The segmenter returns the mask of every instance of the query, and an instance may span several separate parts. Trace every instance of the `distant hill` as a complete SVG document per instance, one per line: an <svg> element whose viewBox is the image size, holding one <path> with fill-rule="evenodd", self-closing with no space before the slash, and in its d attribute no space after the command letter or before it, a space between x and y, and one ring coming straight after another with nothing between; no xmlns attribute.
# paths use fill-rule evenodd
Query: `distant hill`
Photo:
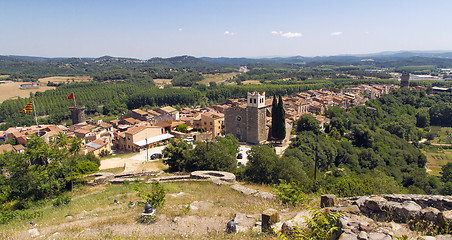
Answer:
<svg viewBox="0 0 452 240"><path fill-rule="evenodd" d="M179 56L168 58L153 58L146 60L105 56L97 58L52 58L25 56L0 56L0 74L31 75L37 77L42 77L60 75L91 75L99 72L117 69L137 70L152 67L161 67L209 73L226 72L235 71L239 65L247 65L250 67L288 67L297 68L301 66L314 67L318 66L331 65L339 66L344 65L371 65L384 68L408 66L417 66L430 65L442 68L452 68L452 52L442 51L401 51L399 52L385 52L370 54L306 57L302 56L261 58L231 58L221 57L217 58L205 57L198 58L191 56Z"/></svg>
<svg viewBox="0 0 452 240"><path fill-rule="evenodd" d="M282 63L295 64L319 62L351 63L359 63L363 59L372 59L379 62L402 61L410 61L413 59L423 59L424 62L431 58L434 63L439 61L434 59L445 59L439 62L452 64L452 56L452 52L434 51L430 52L420 51L401 51L399 52L384 52L372 54L343 55L331 56L327 56L305 57L301 56L285 57L259 58L227 58L223 57L217 58L202 57L201 59L210 62L221 64L246 65L252 63Z"/></svg>
<svg viewBox="0 0 452 240"><path fill-rule="evenodd" d="M200 71L209 72L218 72L223 67L218 64L209 62L190 56L181 56L169 58L153 58L148 60L144 60L129 58L124 58L105 56L98 58L47 58L20 56L0 56L0 74L32 75L40 77L59 75L91 75L103 71L118 69L127 69L131 70L142 69L150 67L165 67L179 69L188 69L195 68Z"/></svg>

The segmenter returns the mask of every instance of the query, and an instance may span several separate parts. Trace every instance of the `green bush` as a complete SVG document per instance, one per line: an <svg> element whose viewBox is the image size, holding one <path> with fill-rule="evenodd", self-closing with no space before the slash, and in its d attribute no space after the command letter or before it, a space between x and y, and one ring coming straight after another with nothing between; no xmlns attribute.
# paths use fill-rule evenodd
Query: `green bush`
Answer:
<svg viewBox="0 0 452 240"><path fill-rule="evenodd" d="M69 196L62 195L60 196L59 196L52 202L53 206L57 207L60 206L66 205L70 203L71 199L71 197Z"/></svg>
<svg viewBox="0 0 452 240"><path fill-rule="evenodd" d="M322 210L314 209L307 206L305 207L312 213L312 218L305 217L306 223L308 227L305 229L295 228L291 236L291 239L312 240L312 239L321 240L326 240L333 239L333 235L340 229L337 226L338 221L342 214L334 212L330 212L328 209ZM287 237L280 233L278 233L280 239L288 239Z"/></svg>
<svg viewBox="0 0 452 240"><path fill-rule="evenodd" d="M137 193L137 195L150 204L154 209L161 208L164 206L165 202L165 198L166 194L163 188L158 181L155 181L151 183L152 189L150 193L143 192L140 187L139 185L135 185L134 189Z"/></svg>
<svg viewBox="0 0 452 240"><path fill-rule="evenodd" d="M286 182L285 180L280 179L280 184L276 186L273 190L275 193L278 199L282 201L282 203L287 204L293 205L293 206L305 203L307 199L307 198L302 191L303 186L297 181Z"/></svg>

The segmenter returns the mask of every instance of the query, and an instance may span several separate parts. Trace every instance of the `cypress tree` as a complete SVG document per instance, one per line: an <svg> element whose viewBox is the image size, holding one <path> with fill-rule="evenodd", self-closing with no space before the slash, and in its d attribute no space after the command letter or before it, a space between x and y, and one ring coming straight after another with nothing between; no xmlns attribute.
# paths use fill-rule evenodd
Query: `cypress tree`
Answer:
<svg viewBox="0 0 452 240"><path fill-rule="evenodd" d="M272 107L272 123L271 134L272 138L276 139L277 137L278 126L277 122L279 118L278 117L278 112L279 114L278 108L277 99L275 95L273 96Z"/></svg>
<svg viewBox="0 0 452 240"><path fill-rule="evenodd" d="M284 139L286 134L285 119L285 112L281 95L279 95L279 97L277 107L277 112L278 110L277 117L277 132L275 136L275 138L279 140L283 140Z"/></svg>

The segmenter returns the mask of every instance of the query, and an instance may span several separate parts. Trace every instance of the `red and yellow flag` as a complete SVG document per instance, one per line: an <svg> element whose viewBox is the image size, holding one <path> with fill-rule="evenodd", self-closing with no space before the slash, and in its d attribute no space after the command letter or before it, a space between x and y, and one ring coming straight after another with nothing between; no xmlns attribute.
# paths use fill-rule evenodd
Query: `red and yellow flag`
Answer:
<svg viewBox="0 0 452 240"><path fill-rule="evenodd" d="M24 108L21 112L26 113L31 113L33 109L33 104L31 100Z"/></svg>

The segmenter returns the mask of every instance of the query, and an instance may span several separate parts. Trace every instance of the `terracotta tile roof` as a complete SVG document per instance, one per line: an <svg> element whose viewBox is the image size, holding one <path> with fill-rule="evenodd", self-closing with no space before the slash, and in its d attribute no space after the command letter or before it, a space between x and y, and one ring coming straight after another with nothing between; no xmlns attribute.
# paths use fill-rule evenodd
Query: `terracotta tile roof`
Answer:
<svg viewBox="0 0 452 240"><path fill-rule="evenodd" d="M13 151L14 151L14 149L12 145L10 144L2 144L4 145L0 145L0 154L3 154L6 150L6 152Z"/></svg>
<svg viewBox="0 0 452 240"><path fill-rule="evenodd" d="M146 126L139 126L135 127L132 127L128 129L126 129L128 130L124 132L130 134L132 134L133 135L140 132L146 128Z"/></svg>
<svg viewBox="0 0 452 240"><path fill-rule="evenodd" d="M26 149L23 145L19 144L14 146L13 147L15 151L25 150Z"/></svg>
<svg viewBox="0 0 452 240"><path fill-rule="evenodd" d="M148 113L140 109L136 109L132 110L132 112L136 113L143 116L148 114Z"/></svg>
<svg viewBox="0 0 452 240"><path fill-rule="evenodd" d="M122 120L130 124L140 123L141 121L137 119L133 118L127 118Z"/></svg>
<svg viewBox="0 0 452 240"><path fill-rule="evenodd" d="M165 107L160 108L160 110L165 111L163 112L170 113L178 110L170 106L167 106Z"/></svg>
<svg viewBox="0 0 452 240"><path fill-rule="evenodd" d="M153 110L150 109L146 111L148 112L148 113L154 116L158 116L161 115L161 114Z"/></svg>

